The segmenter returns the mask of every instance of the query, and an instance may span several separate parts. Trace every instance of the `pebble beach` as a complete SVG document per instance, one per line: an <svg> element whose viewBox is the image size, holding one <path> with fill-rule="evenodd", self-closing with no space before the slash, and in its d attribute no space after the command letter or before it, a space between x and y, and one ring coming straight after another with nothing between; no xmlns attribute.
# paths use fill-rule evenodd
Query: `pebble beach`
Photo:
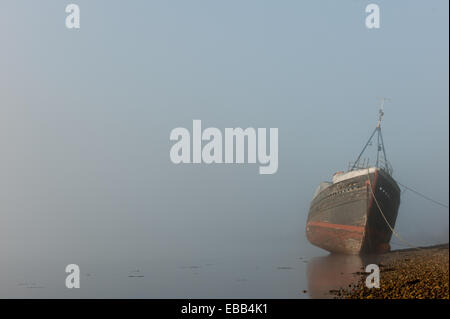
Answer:
<svg viewBox="0 0 450 319"><path fill-rule="evenodd" d="M359 282L351 287L343 288L335 292L335 298L342 299L449 299L449 244L443 244L434 246L392 251L378 256L380 260L378 264L380 271L380 288L367 288L365 282L367 274L361 269L361 278Z"/></svg>

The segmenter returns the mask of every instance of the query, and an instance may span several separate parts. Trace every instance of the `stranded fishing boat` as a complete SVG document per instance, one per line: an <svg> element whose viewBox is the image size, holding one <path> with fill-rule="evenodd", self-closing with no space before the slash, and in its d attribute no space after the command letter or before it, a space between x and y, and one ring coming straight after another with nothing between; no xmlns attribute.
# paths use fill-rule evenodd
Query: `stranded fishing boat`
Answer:
<svg viewBox="0 0 450 319"><path fill-rule="evenodd" d="M312 244L331 252L350 254L356 254L382 252L390 250L389 244L397 216L400 200L400 189L392 175L392 168L387 160L381 130L381 121L383 116L384 98L381 105L377 125L355 162L349 168L348 172L338 172L333 175L332 182L322 182L318 187L311 202L306 229L307 238ZM362 160L361 158L368 146L372 144L372 140L377 134L377 153L375 165L369 165L369 160Z"/></svg>

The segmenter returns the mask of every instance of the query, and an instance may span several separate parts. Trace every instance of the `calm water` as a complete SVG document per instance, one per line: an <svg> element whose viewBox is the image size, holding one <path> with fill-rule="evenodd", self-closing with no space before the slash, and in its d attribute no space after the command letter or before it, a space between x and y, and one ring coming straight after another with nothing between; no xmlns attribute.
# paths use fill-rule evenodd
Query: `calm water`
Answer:
<svg viewBox="0 0 450 319"><path fill-rule="evenodd" d="M65 289L65 266L77 259L57 254L52 260L20 258L1 260L0 298L167 298L330 298L329 290L347 286L359 279L356 274L366 263L358 256L330 255L309 245L304 251L296 251L294 245L282 245L281 241L279 246L274 245L256 246L248 250L240 248L231 254L225 249L219 249L214 253L184 257L140 255L138 251L131 251L127 259L113 258L99 250L97 255L82 260L82 256L77 256L81 274L80 289Z"/></svg>

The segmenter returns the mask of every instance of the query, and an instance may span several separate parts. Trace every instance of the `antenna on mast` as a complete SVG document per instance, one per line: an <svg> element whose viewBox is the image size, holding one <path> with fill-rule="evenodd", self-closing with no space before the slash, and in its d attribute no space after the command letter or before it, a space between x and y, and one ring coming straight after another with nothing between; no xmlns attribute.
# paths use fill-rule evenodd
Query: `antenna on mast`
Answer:
<svg viewBox="0 0 450 319"><path fill-rule="evenodd" d="M354 163L351 169L352 170L360 168L360 163L361 157L369 145L372 145L372 139L377 132L377 156L376 160L375 167L380 167L384 169L387 173L392 174L392 169L387 159L385 150L384 143L381 131L381 124L382 118L384 114L384 105L386 101L390 101L390 99L383 97L381 100L381 104L378 116L378 120L377 125L363 149ZM382 153L383 158L380 158L380 153ZM363 168L367 164L363 163Z"/></svg>
<svg viewBox="0 0 450 319"><path fill-rule="evenodd" d="M381 121L384 114L384 105L386 101L390 101L390 99L388 98L382 97L381 99L382 103L381 101L381 107L380 107L378 120L377 127L378 129L381 125Z"/></svg>

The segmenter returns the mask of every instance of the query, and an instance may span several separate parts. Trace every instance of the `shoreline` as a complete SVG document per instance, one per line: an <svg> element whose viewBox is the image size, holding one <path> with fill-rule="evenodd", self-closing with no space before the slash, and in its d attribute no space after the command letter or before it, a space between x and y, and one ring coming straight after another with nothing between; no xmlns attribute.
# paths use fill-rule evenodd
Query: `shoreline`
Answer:
<svg viewBox="0 0 450 319"><path fill-rule="evenodd" d="M363 268L360 273L360 279L358 283L348 288L342 288L334 292L334 298L341 299L449 299L449 243L432 246L397 250L382 254L376 256L378 261L377 263L380 270L380 288L367 288L365 284L367 274Z"/></svg>

